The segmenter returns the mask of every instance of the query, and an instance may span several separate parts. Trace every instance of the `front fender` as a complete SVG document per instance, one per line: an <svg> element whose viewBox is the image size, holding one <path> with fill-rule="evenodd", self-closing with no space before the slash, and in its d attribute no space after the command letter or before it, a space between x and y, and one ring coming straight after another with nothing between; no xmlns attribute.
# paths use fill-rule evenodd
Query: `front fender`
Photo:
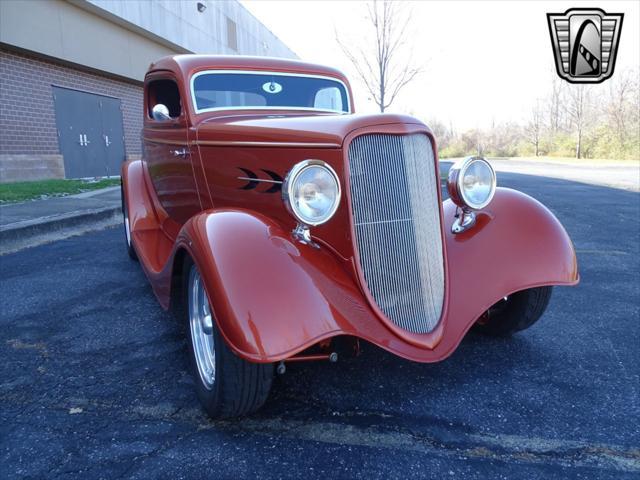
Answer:
<svg viewBox="0 0 640 480"><path fill-rule="evenodd" d="M579 281L576 255L570 238L558 220L544 205L522 192L499 187L488 209L477 214L476 225L462 234L453 234L451 229L457 207L449 200L445 201L443 207L445 222L445 237L449 269L449 286L455 293L463 291L470 303L492 304L504 295L528 288L545 285L573 285Z"/></svg>
<svg viewBox="0 0 640 480"><path fill-rule="evenodd" d="M577 259L573 245L567 233L556 217L542 204L533 198L521 192L506 188L497 188L494 198L489 206L477 215L476 224L466 232L459 234L452 234L452 227L455 217L456 207L451 200L446 200L443 205L446 250L447 254L449 299L442 340L433 351L440 359L451 354L466 332L485 311L503 297L524 289L548 285L576 285L579 281Z"/></svg>
<svg viewBox="0 0 640 480"><path fill-rule="evenodd" d="M242 357L259 362L274 361L287 357L323 339L354 329L346 317L351 308L367 309L362 297L342 265L325 249L318 249L294 242L290 233L271 220L253 212L242 210L215 210L202 212L187 223L178 237L178 243L188 250L201 273L219 329L230 347ZM343 310L345 301L351 307Z"/></svg>
<svg viewBox="0 0 640 480"><path fill-rule="evenodd" d="M543 285L572 285L578 282L577 262L572 244L563 227L551 212L531 197L514 190L499 188L489 208L478 214L476 225L467 232L455 235L450 232L456 208L450 200L443 203L448 297L439 328L439 340L430 348L411 342L387 328L370 306L358 283L351 264L343 262L324 246L318 249L294 241L290 232L268 218L249 211L237 209L205 211L191 219L181 231L176 246L188 250L201 273L215 314L218 327L230 347L241 357L258 362L271 362L284 359L324 339L339 335L353 335L369 341L393 353L415 361L430 362L442 360L452 353L467 331L486 309L503 297L520 290Z"/></svg>

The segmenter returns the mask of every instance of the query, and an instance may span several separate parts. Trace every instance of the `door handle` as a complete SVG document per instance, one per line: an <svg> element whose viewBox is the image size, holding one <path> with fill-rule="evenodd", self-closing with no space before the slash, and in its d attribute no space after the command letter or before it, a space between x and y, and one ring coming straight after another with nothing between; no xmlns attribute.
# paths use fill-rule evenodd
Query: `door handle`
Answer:
<svg viewBox="0 0 640 480"><path fill-rule="evenodd" d="M80 146L86 146L91 142L87 139L87 135L85 134L79 134L79 142Z"/></svg>
<svg viewBox="0 0 640 480"><path fill-rule="evenodd" d="M109 137L108 135L104 135L105 145L107 147L109 147L110 146L112 142L110 142Z"/></svg>
<svg viewBox="0 0 640 480"><path fill-rule="evenodd" d="M189 154L189 150L187 148L183 148L179 150L172 150L173 156L178 157L186 158Z"/></svg>
<svg viewBox="0 0 640 480"><path fill-rule="evenodd" d="M86 146L90 143L92 143L87 139L87 135L85 134L83 134L84 140L84 145Z"/></svg>

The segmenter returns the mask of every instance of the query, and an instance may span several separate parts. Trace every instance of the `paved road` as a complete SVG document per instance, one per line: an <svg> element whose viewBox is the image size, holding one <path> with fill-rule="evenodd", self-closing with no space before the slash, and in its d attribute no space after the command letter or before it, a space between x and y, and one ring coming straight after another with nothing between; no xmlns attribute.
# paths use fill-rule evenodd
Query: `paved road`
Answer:
<svg viewBox="0 0 640 480"><path fill-rule="evenodd" d="M639 376L640 195L632 192L550 179L499 173L500 183L525 190L550 206L566 226L577 247L582 277L580 287L556 289L547 314L537 325L511 339L492 339L470 334L450 360L434 365L411 364L367 344L361 357L336 364L294 364L276 383L265 409L249 420L210 422L199 409L187 370L186 348L181 326L159 308L138 265L127 260L119 230L114 228L0 257L1 292L0 345L0 462L5 478L354 478L636 478L640 475Z"/></svg>
<svg viewBox="0 0 640 480"><path fill-rule="evenodd" d="M503 158L489 157L490 162L496 171L501 172L540 176L566 180L571 180L592 185L620 188L631 191L640 192L640 160L588 160L578 161L571 159L567 159L548 157L532 158L521 158L517 157ZM441 164L447 168L459 158L441 160Z"/></svg>
<svg viewBox="0 0 640 480"><path fill-rule="evenodd" d="M534 160L521 160L516 158L502 159L491 158L491 163L497 171L550 177L559 179L574 180L592 185L616 187L636 192L640 192L640 161L587 161L583 163L566 162L549 160L538 161Z"/></svg>

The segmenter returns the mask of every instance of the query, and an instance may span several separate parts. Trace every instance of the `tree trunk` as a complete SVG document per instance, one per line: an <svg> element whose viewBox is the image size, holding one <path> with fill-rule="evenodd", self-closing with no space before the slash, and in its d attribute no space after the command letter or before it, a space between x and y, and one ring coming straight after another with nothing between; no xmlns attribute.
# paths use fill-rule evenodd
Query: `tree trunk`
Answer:
<svg viewBox="0 0 640 480"><path fill-rule="evenodd" d="M580 159L581 157L581 139L582 141L581 129L578 129L577 139L576 148L576 159Z"/></svg>
<svg viewBox="0 0 640 480"><path fill-rule="evenodd" d="M379 106L381 114L382 113L384 113L385 109L385 92L386 88L384 80L384 73L381 66L380 69L380 102Z"/></svg>
<svg viewBox="0 0 640 480"><path fill-rule="evenodd" d="M539 145L537 141L535 143L535 156L538 157L539 155Z"/></svg>

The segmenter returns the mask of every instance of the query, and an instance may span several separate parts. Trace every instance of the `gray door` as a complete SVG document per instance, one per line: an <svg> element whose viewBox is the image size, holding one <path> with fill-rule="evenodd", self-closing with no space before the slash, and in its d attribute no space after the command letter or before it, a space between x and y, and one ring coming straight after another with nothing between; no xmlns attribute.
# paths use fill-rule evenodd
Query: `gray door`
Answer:
<svg viewBox="0 0 640 480"><path fill-rule="evenodd" d="M122 119L119 99L58 87L53 87L54 100L60 149L64 159L66 178L77 178L118 175L120 171L120 165L124 158L124 149Z"/></svg>
<svg viewBox="0 0 640 480"><path fill-rule="evenodd" d="M125 157L124 144L124 137L120 99L108 97L101 97L100 102L102 129L102 139L104 150L106 154L105 162L106 172L106 176L113 176L120 175L120 169Z"/></svg>

